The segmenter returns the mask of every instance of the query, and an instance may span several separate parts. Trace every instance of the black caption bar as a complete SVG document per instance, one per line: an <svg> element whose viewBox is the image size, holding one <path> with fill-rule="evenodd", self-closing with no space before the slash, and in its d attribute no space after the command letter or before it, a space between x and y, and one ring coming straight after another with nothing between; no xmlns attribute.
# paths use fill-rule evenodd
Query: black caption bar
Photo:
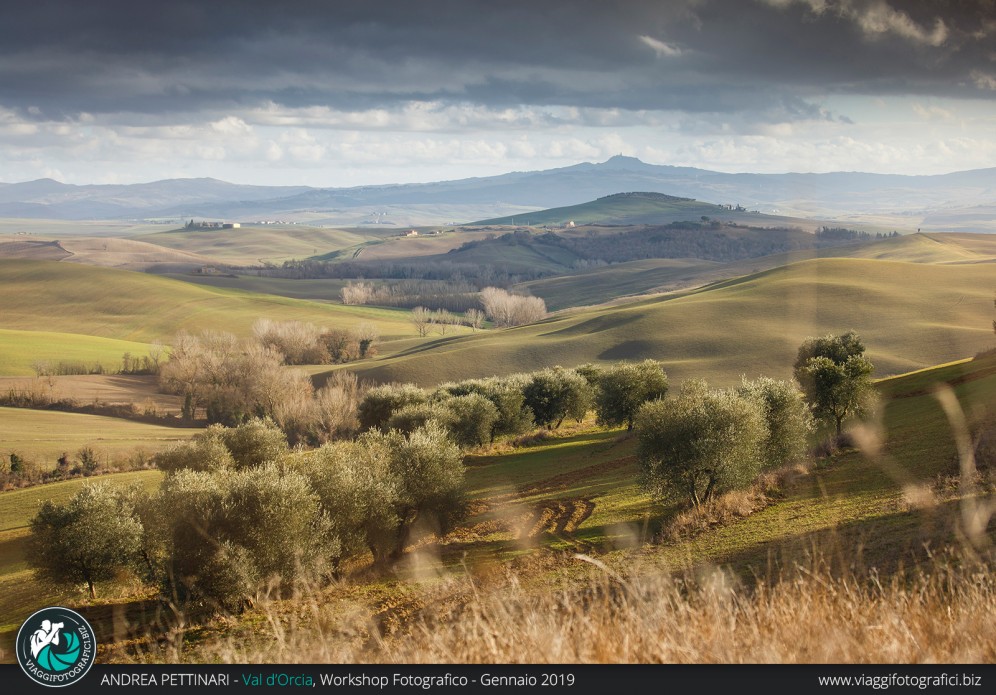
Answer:
<svg viewBox="0 0 996 695"><path fill-rule="evenodd" d="M562 695L597 693L701 693L763 689L766 695L829 692L950 692L973 693L992 692L996 684L996 665L689 665L208 665L96 665L82 681L65 688L75 695L165 692L202 694L335 692L362 695L424 692L449 695L472 695L482 693L558 693ZM9 692L52 692L48 688L31 682L16 665L0 665L0 682L10 686Z"/></svg>

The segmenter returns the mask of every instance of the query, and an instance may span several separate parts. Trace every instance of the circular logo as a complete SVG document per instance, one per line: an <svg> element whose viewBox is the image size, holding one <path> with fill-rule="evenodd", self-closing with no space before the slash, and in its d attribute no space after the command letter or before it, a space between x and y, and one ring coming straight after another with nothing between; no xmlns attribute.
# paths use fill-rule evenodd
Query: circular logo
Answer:
<svg viewBox="0 0 996 695"><path fill-rule="evenodd" d="M32 680L45 686L60 687L72 684L83 678L92 666L96 656L96 644L91 626L79 613L63 607L51 607L37 611L22 624L18 632L15 645L16 657L22 669Z"/></svg>

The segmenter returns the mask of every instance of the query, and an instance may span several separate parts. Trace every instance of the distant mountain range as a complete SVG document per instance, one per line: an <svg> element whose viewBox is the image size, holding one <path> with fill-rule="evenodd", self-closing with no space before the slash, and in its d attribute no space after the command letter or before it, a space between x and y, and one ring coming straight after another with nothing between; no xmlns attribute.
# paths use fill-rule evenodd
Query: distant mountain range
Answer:
<svg viewBox="0 0 996 695"><path fill-rule="evenodd" d="M429 183L330 188L237 185L213 179L176 179L129 185L68 185L47 178L23 183L0 183L0 217L59 219L104 219L199 218L238 220L281 219L333 220L353 210L351 219L382 209L391 211L440 208L456 222L505 216L508 210L550 208L577 205L603 196L632 191L656 192L723 205L737 205L767 213L821 217L871 213L928 215L939 211L990 210L996 202L996 167L934 176L887 175L852 172L817 174L732 174L693 168L648 164L632 157L616 156L602 163L584 163L556 169ZM395 224L409 224L410 216Z"/></svg>

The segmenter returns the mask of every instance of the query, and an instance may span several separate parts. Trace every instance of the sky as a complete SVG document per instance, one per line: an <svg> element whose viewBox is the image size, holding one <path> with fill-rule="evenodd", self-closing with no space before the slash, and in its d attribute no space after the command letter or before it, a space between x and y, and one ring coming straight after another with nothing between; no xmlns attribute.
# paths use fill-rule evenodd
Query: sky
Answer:
<svg viewBox="0 0 996 695"><path fill-rule="evenodd" d="M731 172L844 171L927 174L996 166L996 0L652 0L540 0L252 1L6 0L0 30L0 182L50 177L68 183L129 183L181 177L209 177L250 184L344 186L443 180L558 167L625 154L645 161Z"/></svg>

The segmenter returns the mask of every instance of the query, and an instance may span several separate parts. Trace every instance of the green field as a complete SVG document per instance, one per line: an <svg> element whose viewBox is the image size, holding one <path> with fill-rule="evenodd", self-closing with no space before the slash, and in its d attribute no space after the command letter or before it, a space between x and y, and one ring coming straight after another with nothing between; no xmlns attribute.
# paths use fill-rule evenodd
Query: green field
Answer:
<svg viewBox="0 0 996 695"><path fill-rule="evenodd" d="M58 457L66 451L72 456L83 447L92 447L101 460L113 461L138 450L151 454L174 443L188 439L200 430L142 423L118 418L76 413L18 408L0 408L0 456L6 459L11 452L16 452L44 470L54 468Z"/></svg>
<svg viewBox="0 0 996 695"><path fill-rule="evenodd" d="M161 224L145 223L137 223L121 220L65 220L22 218L0 218L0 234L20 235L28 239L54 239L77 236L94 237L122 237L160 232L167 227Z"/></svg>
<svg viewBox="0 0 996 695"><path fill-rule="evenodd" d="M366 320L378 326L383 338L406 337L416 334L405 311L364 307L339 306L243 291L201 286L143 273L48 261L0 260L0 285L5 289L0 304L0 314L5 328L32 331L43 330L91 335L146 343L158 339L167 340L179 330L198 331L203 329L224 330L246 335L257 318L310 321L319 325L351 328Z"/></svg>
<svg viewBox="0 0 996 695"><path fill-rule="evenodd" d="M0 534L26 529L42 503L48 501L61 504L66 502L85 484L93 482L123 487L138 484L149 490L157 486L163 474L155 470L144 470L142 471L111 474L89 478L80 478L0 493Z"/></svg>
<svg viewBox="0 0 996 695"><path fill-rule="evenodd" d="M364 376L382 381L409 381L422 384L530 370L553 365L574 366L585 362L651 358L663 360L672 379L703 377L722 385L737 382L742 374L788 377L799 345L806 337L854 329L863 337L878 376L886 376L949 361L991 347L993 273L991 263L936 265L864 259L816 259L714 284L691 292L563 314L532 325L442 340L363 365L358 371Z"/></svg>
<svg viewBox="0 0 996 695"><path fill-rule="evenodd" d="M26 376L36 374L33 365L37 362L47 362L53 366L62 361L83 361L87 366L100 363L108 372L121 368L123 354L127 352L137 356L148 355L150 345L146 343L71 333L0 329L0 376ZM37 325L43 325L44 321L39 320Z"/></svg>

